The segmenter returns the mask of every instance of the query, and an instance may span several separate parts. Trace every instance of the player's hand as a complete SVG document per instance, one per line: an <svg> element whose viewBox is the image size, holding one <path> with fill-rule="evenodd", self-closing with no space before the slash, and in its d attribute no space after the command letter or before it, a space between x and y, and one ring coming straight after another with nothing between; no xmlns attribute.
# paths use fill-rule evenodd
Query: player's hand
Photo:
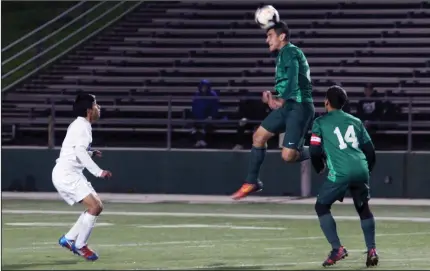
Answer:
<svg viewBox="0 0 430 271"><path fill-rule="evenodd" d="M98 150L94 150L93 152L93 156L100 157L102 157L102 152Z"/></svg>
<svg viewBox="0 0 430 271"><path fill-rule="evenodd" d="M269 91L267 90L263 92L262 95L262 102L266 104L268 104L269 101L272 97L272 93Z"/></svg>
<svg viewBox="0 0 430 271"><path fill-rule="evenodd" d="M274 110L281 108L284 104L284 100L282 99L275 98L271 97L269 100L268 104L271 109Z"/></svg>
<svg viewBox="0 0 430 271"><path fill-rule="evenodd" d="M100 178L107 179L111 178L112 177L112 173L111 172L107 170L103 170L100 176Z"/></svg>

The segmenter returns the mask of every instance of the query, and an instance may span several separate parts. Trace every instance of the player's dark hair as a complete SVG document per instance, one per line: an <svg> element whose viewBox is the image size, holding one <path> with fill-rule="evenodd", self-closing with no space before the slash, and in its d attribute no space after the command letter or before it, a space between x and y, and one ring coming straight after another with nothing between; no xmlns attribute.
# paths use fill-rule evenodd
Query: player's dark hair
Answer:
<svg viewBox="0 0 430 271"><path fill-rule="evenodd" d="M329 88L326 93L326 98L329 102L331 107L335 109L342 109L345 104L346 104L347 100L347 96L346 92L342 87L335 85Z"/></svg>
<svg viewBox="0 0 430 271"><path fill-rule="evenodd" d="M81 93L76 96L75 101L73 105L73 110L76 116L86 117L87 115L87 110L92 108L95 101L95 96L90 94L85 93Z"/></svg>
<svg viewBox="0 0 430 271"><path fill-rule="evenodd" d="M274 30L277 35L278 36L282 34L285 34L286 38L285 39L286 41L290 40L290 31L287 24L285 22L281 21L275 24L271 27L267 29L267 32L272 29Z"/></svg>

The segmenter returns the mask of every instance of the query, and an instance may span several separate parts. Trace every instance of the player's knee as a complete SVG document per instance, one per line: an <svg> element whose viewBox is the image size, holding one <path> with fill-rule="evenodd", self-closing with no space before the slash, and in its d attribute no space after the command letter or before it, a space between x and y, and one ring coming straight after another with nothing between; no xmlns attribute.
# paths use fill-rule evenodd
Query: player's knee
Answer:
<svg viewBox="0 0 430 271"><path fill-rule="evenodd" d="M373 213L371 211L367 202L365 202L365 203L360 206L361 207L355 206L358 214L359 215L361 220L364 220L369 219L373 217Z"/></svg>
<svg viewBox="0 0 430 271"><path fill-rule="evenodd" d="M265 147L267 142L272 136L272 134L260 126L254 133L253 136L253 146L258 147Z"/></svg>
<svg viewBox="0 0 430 271"><path fill-rule="evenodd" d="M100 215L103 210L103 204L99 203L92 206L88 209L88 211L89 213L95 216L96 216Z"/></svg>
<svg viewBox="0 0 430 271"><path fill-rule="evenodd" d="M297 150L293 149L283 148L281 154L283 160L287 162L293 162L297 160L298 154Z"/></svg>
<svg viewBox="0 0 430 271"><path fill-rule="evenodd" d="M331 205L321 204L323 203L317 202L316 202L315 206L315 210L317 214L318 217L320 217L324 215L329 214L331 209Z"/></svg>
<svg viewBox="0 0 430 271"><path fill-rule="evenodd" d="M100 215L103 210L103 203L99 200L94 200L90 206L88 206L88 213L90 213L92 215L96 216Z"/></svg>

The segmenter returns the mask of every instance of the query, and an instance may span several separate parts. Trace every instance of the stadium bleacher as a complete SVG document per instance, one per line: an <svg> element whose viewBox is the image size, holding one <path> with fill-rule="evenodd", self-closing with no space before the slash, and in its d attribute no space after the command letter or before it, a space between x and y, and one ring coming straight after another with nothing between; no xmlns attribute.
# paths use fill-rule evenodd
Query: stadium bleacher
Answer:
<svg viewBox="0 0 430 271"><path fill-rule="evenodd" d="M55 107L56 145L60 144L68 125L72 119L71 106L76 91L88 91L95 94L102 109L102 119L94 126L95 138L101 138L99 144L109 146L166 146L169 118L172 131L172 147L181 146L188 136L189 130L184 122L186 110L191 109L191 98L201 79L208 79L219 92L223 116L233 121L237 108L239 91L246 88L258 98L262 90L273 88L274 58L270 56L265 42L265 33L257 27L253 19L258 2L181 2L145 1L135 10L100 35L60 60L50 67L2 96L2 132L14 129L15 138L2 144L47 144L48 118ZM390 100L402 108L397 125L377 131L383 148L386 136L392 138L390 146L406 145L408 128L409 96L412 102L412 130L415 144L424 146L430 133L430 3L415 1L403 3L376 1L360 4L343 1L336 3L322 0L315 3L289 4L284 1L271 1L292 30L291 42L302 48L308 59L314 86L315 105L319 113L323 111L323 97L325 89L332 84L340 84L348 90L353 113L366 84L371 83L381 95L390 90ZM236 132L234 123L226 124L217 123L216 135L223 147L231 147L231 139Z"/></svg>

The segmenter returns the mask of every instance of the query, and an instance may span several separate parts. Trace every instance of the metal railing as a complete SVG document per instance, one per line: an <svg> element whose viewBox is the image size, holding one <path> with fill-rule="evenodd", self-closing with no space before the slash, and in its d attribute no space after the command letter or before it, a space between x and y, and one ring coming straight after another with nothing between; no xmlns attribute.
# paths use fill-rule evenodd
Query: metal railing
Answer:
<svg viewBox="0 0 430 271"><path fill-rule="evenodd" d="M103 1L92 5L89 9L87 9L59 28L53 31L49 34L32 43L28 46L4 60L2 63L2 91L6 91L13 88L74 49L99 33L114 23L141 4L141 2L133 2L125 1L117 2ZM48 28L58 21L84 5L88 1L83 1L70 8L51 20L3 48L2 53L15 48L24 41L33 37L42 30ZM36 53L32 52L36 48L43 51ZM46 43L47 48L43 50L42 43ZM34 64L34 68L29 68L30 64ZM80 23L80 26L73 26ZM51 43L47 42L51 39Z"/></svg>
<svg viewBox="0 0 430 271"><path fill-rule="evenodd" d="M199 123L203 123L210 124L220 131L235 134L239 124L239 118L231 119L223 117L223 113L227 114L234 114L238 112L238 101L241 99L248 99L259 100L259 97L220 97L220 102L224 105L220 107L220 117L212 119L198 120L184 117L178 118L173 118L173 112L183 112L184 110L191 110L191 106L176 105L179 102L190 101L191 97L166 96L162 97L158 96L144 96L142 97L151 107L151 101L164 101L164 109L160 108L160 111L165 111L167 117L163 119L159 119L155 118L151 119L138 119L116 118L103 119L103 111L102 117L98 124L95 124L93 130L103 130L128 131L132 130L141 133L158 131L160 133L166 132L166 149L171 149L172 145L172 134L176 132L190 132L192 124ZM407 137L407 151L412 151L413 137L414 134L426 134L430 137L430 107L427 111L425 105L420 108L414 108L421 104L430 104L430 99L408 97L398 98L389 97L389 101L394 104L401 104L402 114L407 114L407 120L401 121L396 120L388 121L370 121L369 124L377 127L374 132L382 134L401 134ZM57 111L71 111L71 105L57 105L55 99L51 99L51 104L39 104L41 110L50 110L50 115L49 122L47 118L33 118L27 122L21 119L3 118L2 122L5 124L17 124L21 121L21 126L23 130L27 129L31 130L38 129L35 125L40 125L46 129L49 125L50 137L50 143L56 145L53 141L56 130L65 130L73 118L63 118L59 119L55 117ZM101 96L99 100L102 110L111 111L121 110L128 111L145 111L145 105L132 106L122 105L104 105L102 101L115 100ZM414 120L415 113L429 114L428 120ZM247 123L257 125L262 122L259 120L247 120ZM354 108L359 99L350 99L351 107ZM323 107L316 107L316 114L324 113ZM314 98L315 103L320 104L324 98ZM134 128L115 128L119 125L127 125ZM142 126L155 125L162 128L152 128L141 127ZM382 100L387 101L387 98L371 98L375 100ZM203 99L215 99L212 97L203 97ZM350 111L354 114L357 111L353 109ZM224 106L229 103L231 106ZM390 126L392 129L385 129ZM23 127L27 124L27 128ZM174 109L179 106L179 109Z"/></svg>

